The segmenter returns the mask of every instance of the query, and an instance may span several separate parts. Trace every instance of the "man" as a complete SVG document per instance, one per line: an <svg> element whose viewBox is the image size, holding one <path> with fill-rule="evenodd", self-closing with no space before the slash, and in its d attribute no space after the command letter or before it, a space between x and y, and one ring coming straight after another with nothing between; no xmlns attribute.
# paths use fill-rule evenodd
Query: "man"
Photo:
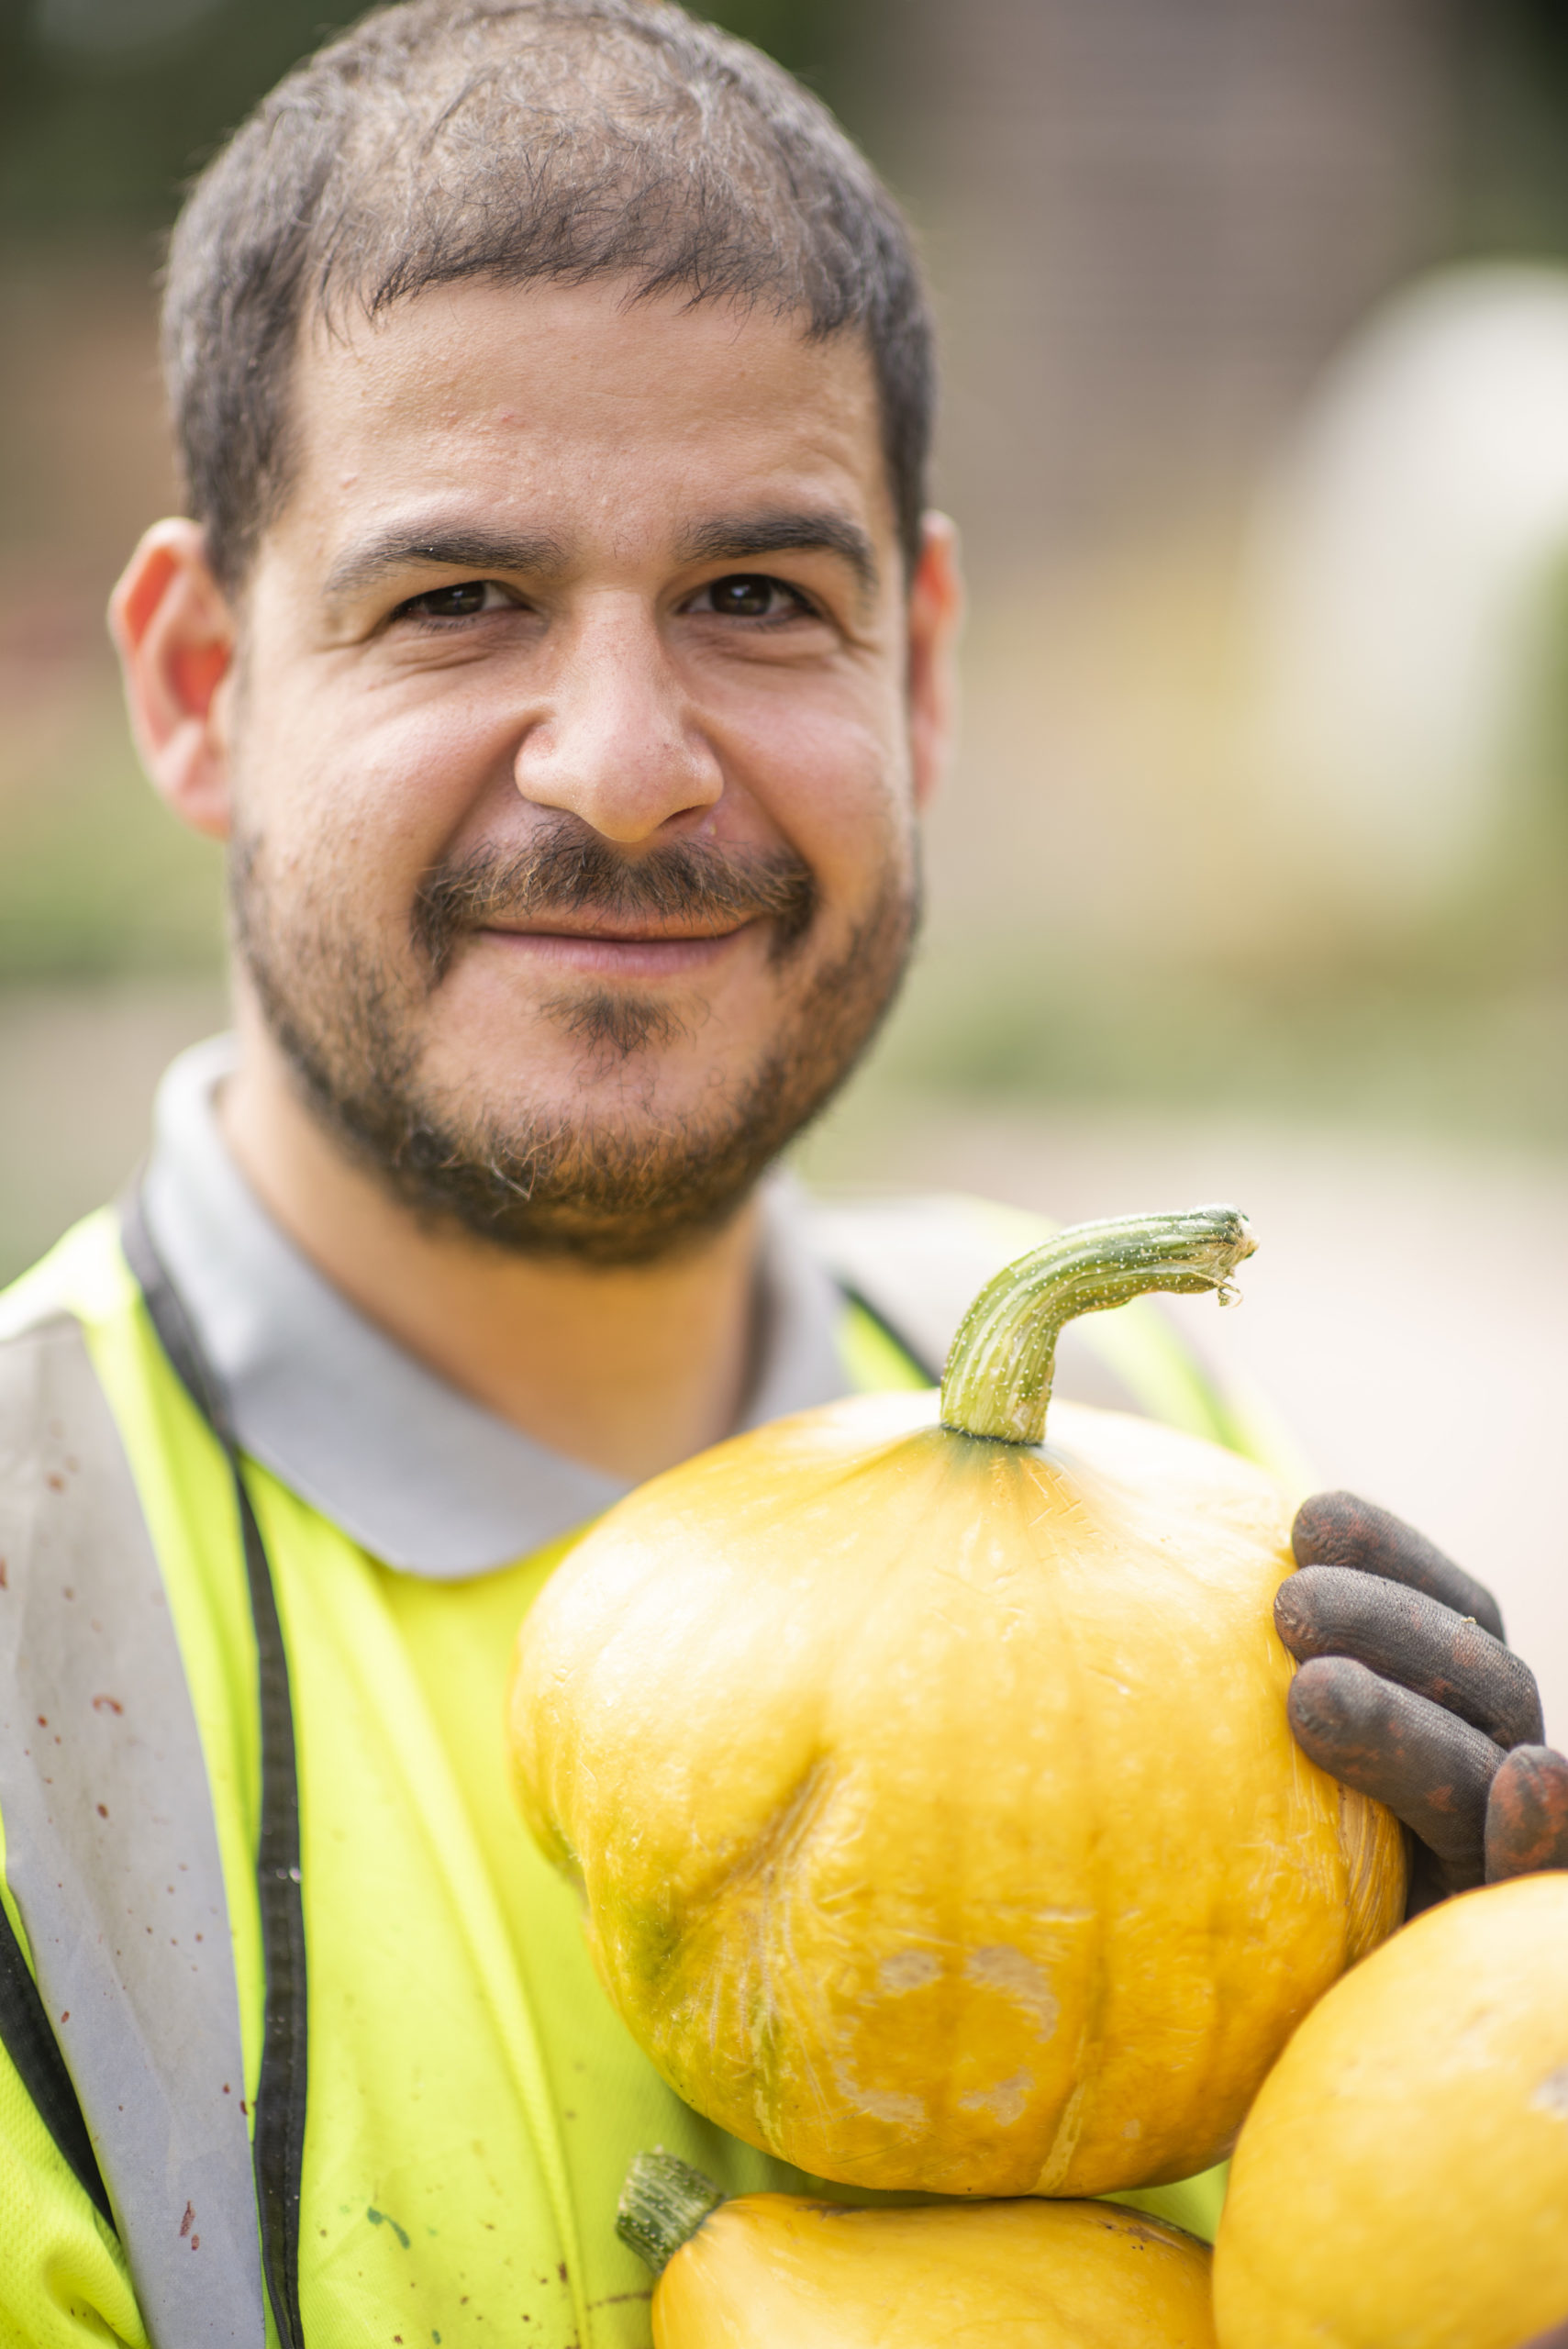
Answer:
<svg viewBox="0 0 1568 2349"><path fill-rule="evenodd" d="M923 512L930 333L906 231L887 196L817 105L743 46L640 0L416 0L369 20L283 84L203 177L175 235L167 293L169 368L192 512L142 540L112 607L142 758L177 813L230 845L237 1036L175 1064L137 1196L75 1231L9 1296L0 1352L7 1604L0 1764L10 1936L0 2078L0 2336L27 2343L646 2342L647 2283L610 2227L629 2155L662 2141L737 2187L784 2175L681 2108L635 2052L594 1985L569 1898L527 1843L509 1801L498 1723L514 1629L563 1546L617 1491L741 1424L920 1367L828 1271L824 1243L764 1172L854 1063L895 991L917 920L916 823L946 753L959 588L951 529ZM1558 1791L1524 1667L1471 1625L1485 1598L1401 1531L1334 1502L1310 1520L1290 1620L1310 1748L1440 1839L1453 1879L1477 1879L1488 1786L1540 1823ZM1019 1236L929 1231L918 1255L962 1259L971 1286ZM1224 1434L1223 1407L1170 1362L1192 1420ZM891 1253L870 1234L855 1278L886 1296Z"/></svg>

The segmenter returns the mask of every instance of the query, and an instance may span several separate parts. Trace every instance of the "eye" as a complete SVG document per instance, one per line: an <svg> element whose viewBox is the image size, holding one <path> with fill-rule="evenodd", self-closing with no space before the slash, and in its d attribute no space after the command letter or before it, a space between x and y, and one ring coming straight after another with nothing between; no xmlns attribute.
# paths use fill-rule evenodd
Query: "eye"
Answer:
<svg viewBox="0 0 1568 2349"><path fill-rule="evenodd" d="M406 600L397 607L393 618L440 622L464 619L493 609L516 608L516 599L495 581L471 580L434 588Z"/></svg>
<svg viewBox="0 0 1568 2349"><path fill-rule="evenodd" d="M686 608L744 620L778 620L817 617L814 607L802 592L783 581L764 574L737 573L711 582L697 593Z"/></svg>

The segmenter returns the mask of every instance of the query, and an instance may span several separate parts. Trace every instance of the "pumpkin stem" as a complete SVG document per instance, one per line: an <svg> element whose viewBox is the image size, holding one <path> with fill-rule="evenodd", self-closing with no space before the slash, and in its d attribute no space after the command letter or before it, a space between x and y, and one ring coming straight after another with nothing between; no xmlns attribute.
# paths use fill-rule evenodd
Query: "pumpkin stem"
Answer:
<svg viewBox="0 0 1568 2349"><path fill-rule="evenodd" d="M661 2148L636 2155L622 2190L615 2223L617 2235L657 2275L727 2198L719 2188L695 2168Z"/></svg>
<svg viewBox="0 0 1568 2349"><path fill-rule="evenodd" d="M1231 1273L1256 1247L1244 1216L1230 1206L1206 1206L1185 1212L1084 1223L1066 1229L1043 1246L1008 1265L991 1281L970 1308L950 1350L941 1386L941 1425L954 1432L1020 1444L1036 1444L1043 1438L1059 1333L1068 1321L1083 1314L1115 1308L1148 1292L1194 1293L1218 1288L1223 1303Z"/></svg>

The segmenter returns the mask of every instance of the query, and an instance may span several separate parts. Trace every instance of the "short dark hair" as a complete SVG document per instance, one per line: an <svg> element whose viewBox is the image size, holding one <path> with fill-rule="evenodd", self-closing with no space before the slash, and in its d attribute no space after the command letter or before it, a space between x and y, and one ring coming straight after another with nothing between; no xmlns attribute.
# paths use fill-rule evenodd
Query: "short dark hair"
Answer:
<svg viewBox="0 0 1568 2349"><path fill-rule="evenodd" d="M801 317L811 338L862 333L875 370L887 472L907 565L916 560L934 405L932 324L909 229L895 201L825 107L762 53L663 0L409 0L376 11L286 76L196 181L173 233L166 274L163 347L185 493L222 584L240 585L260 534L284 504L291 475L288 387L303 320L358 305L370 318L429 285L472 277L513 283L628 277L635 297L681 290L695 303L728 298Z"/></svg>

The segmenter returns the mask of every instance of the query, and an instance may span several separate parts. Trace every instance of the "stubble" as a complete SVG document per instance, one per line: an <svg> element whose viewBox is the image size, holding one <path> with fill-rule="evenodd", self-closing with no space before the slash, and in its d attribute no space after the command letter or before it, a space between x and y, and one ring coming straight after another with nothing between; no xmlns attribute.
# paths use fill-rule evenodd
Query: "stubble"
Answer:
<svg viewBox="0 0 1568 2349"><path fill-rule="evenodd" d="M425 1219L459 1226L506 1251L611 1265L647 1263L693 1243L735 1213L769 1164L835 1094L868 1046L895 996L918 923L918 880L912 854L889 856L878 895L839 954L816 955L821 912L811 869L792 851L742 852L697 842L665 843L628 859L570 815L548 818L524 854L479 850L434 869L417 893L406 954L381 953L358 931L348 893L313 884L279 886L260 837L239 836L230 860L231 919L237 952L267 1025L317 1120L396 1198ZM768 967L778 989L779 1020L753 1063L711 1087L701 1108L673 1117L658 1108L658 1058L680 1039L681 1017L655 994L595 986L559 989L541 1008L581 1051L582 1097L570 1109L452 1103L422 1076L430 1007L468 936L495 923L535 921L552 913L712 925L758 919L770 925Z"/></svg>

